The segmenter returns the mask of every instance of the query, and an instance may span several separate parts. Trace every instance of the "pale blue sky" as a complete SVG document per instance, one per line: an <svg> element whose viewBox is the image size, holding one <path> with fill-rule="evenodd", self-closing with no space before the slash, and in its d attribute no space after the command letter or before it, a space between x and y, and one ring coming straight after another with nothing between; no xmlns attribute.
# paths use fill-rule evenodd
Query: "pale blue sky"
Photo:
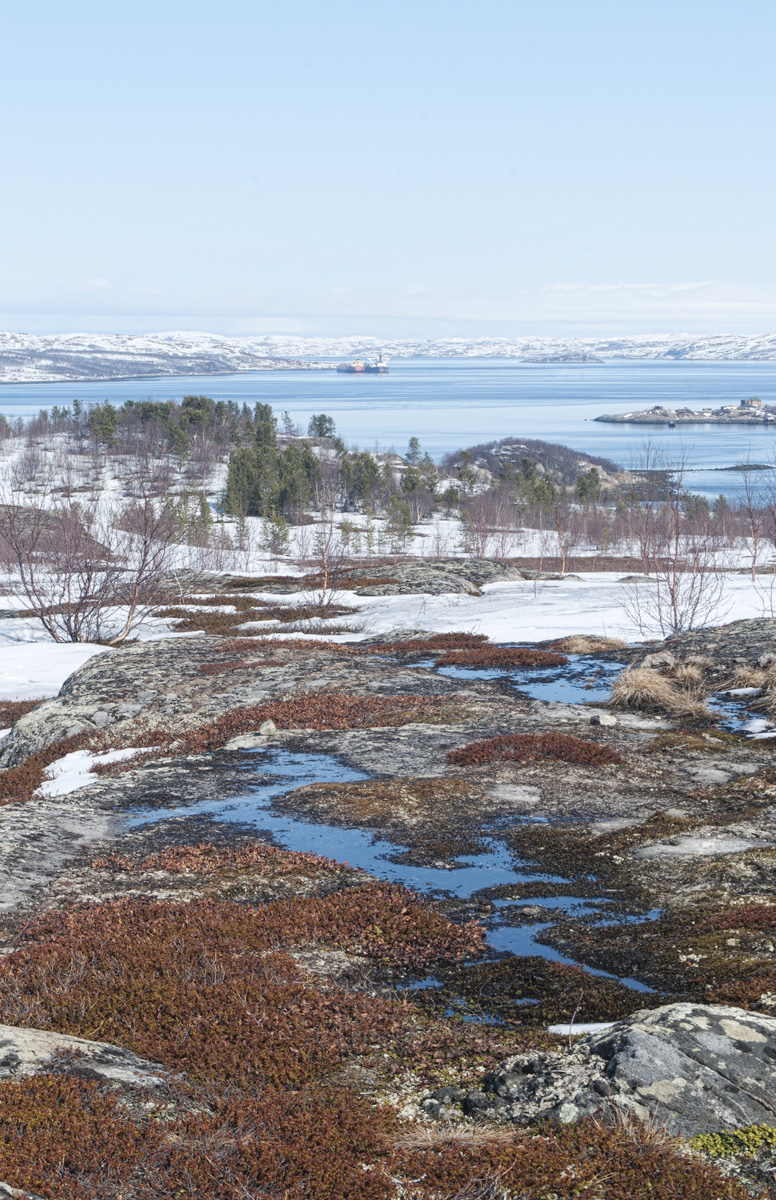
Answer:
<svg viewBox="0 0 776 1200"><path fill-rule="evenodd" d="M1 157L0 327L35 331L201 329L232 333L276 331L418 335L761 330L776 328L776 241L774 237L774 68L776 8L763 0L716 3L698 0L511 0L396 0L392 3L138 0L126 6L88 0L4 0L0 33Z"/></svg>

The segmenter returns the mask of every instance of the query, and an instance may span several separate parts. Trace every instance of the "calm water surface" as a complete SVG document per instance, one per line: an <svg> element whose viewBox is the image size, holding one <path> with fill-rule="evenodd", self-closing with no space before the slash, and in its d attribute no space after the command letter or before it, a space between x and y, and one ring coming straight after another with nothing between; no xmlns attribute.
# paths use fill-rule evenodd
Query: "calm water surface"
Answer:
<svg viewBox="0 0 776 1200"><path fill-rule="evenodd" d="M572 365L525 364L509 360L463 360L393 359L388 376L349 376L327 371L252 372L238 375L172 377L163 379L54 384L0 385L0 410L9 416L27 415L77 397L85 402L180 398L187 393L202 393L217 399L270 403L278 414L285 410L304 427L313 412L332 414L341 435L350 445L403 451L412 435L436 458L455 449L508 436L524 436L564 443L578 450L612 459L621 466L633 465L649 436L654 445L688 449L695 469L692 480L695 489L711 495L734 493L741 475L716 471L748 459L767 463L773 451L776 432L766 427L735 428L698 425L675 430L659 427L625 427L595 423L593 418L605 412L621 413L658 404L673 406L732 403L751 395L776 404L776 363L609 362L602 364Z"/></svg>

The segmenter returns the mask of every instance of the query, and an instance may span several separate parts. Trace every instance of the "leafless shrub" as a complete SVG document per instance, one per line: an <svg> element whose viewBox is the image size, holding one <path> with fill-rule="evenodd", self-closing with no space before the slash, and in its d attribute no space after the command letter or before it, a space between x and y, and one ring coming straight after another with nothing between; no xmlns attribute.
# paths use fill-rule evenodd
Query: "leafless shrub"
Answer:
<svg viewBox="0 0 776 1200"><path fill-rule="evenodd" d="M160 587L170 556L173 531L163 495L153 495L152 480L139 480L137 498L121 507L88 498L80 499L55 491L55 468L49 463L43 476L37 471L0 497L0 539L30 610L54 641L103 641L114 645L124 641L148 612Z"/></svg>
<svg viewBox="0 0 776 1200"><path fill-rule="evenodd" d="M715 533L701 523L687 518L688 497L684 486L690 466L688 457L683 451L676 460L647 446L640 464L641 490L630 497L629 512L647 580L636 580L627 586L625 610L644 636L658 633L665 637L695 628L725 615L724 580L719 563L721 544Z"/></svg>

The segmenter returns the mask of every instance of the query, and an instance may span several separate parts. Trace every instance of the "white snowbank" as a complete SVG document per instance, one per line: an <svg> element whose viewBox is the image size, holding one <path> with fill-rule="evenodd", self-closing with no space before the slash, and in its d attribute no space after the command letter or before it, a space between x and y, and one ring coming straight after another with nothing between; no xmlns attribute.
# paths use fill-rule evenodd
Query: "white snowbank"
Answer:
<svg viewBox="0 0 776 1200"><path fill-rule="evenodd" d="M496 641L539 641L567 635L589 633L620 638L628 642L639 642L658 633L640 630L626 609L628 591L620 573L590 572L581 577L535 583L528 581L504 582L485 585L483 595L397 596L362 598L348 595L344 602L360 605L359 620L364 623L365 635L389 632L399 628L416 628L439 632L462 631L483 633ZM735 619L770 616L770 611L764 611L763 597L747 576L731 575L724 579L724 595L719 614L709 623L718 624Z"/></svg>
<svg viewBox="0 0 776 1200"><path fill-rule="evenodd" d="M4 640L0 628L0 700L14 700L48 698L56 695L67 678L92 657L105 652L108 647L82 643L56 643L44 638L44 632L40 630L39 640L21 642ZM12 622L0 622L1 626ZM20 622L13 621L14 626Z"/></svg>
<svg viewBox="0 0 776 1200"><path fill-rule="evenodd" d="M44 797L63 796L96 782L98 777L93 774L93 769L96 765L118 762L149 750L152 747L115 750L96 755L86 750L74 751L57 760L46 769L48 780L38 788L34 795Z"/></svg>

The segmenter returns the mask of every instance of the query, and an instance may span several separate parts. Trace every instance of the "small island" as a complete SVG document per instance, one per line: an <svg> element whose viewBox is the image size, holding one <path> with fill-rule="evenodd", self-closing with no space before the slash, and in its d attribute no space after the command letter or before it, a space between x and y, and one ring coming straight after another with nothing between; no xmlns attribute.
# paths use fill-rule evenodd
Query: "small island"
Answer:
<svg viewBox="0 0 776 1200"><path fill-rule="evenodd" d="M596 417L597 422L674 426L700 423L713 424L768 424L776 422L776 406L763 405L762 401L756 396L741 400L738 404L727 404L715 409L708 407L698 410L693 410L686 407L676 410L660 405L641 411L622 414L607 414Z"/></svg>

